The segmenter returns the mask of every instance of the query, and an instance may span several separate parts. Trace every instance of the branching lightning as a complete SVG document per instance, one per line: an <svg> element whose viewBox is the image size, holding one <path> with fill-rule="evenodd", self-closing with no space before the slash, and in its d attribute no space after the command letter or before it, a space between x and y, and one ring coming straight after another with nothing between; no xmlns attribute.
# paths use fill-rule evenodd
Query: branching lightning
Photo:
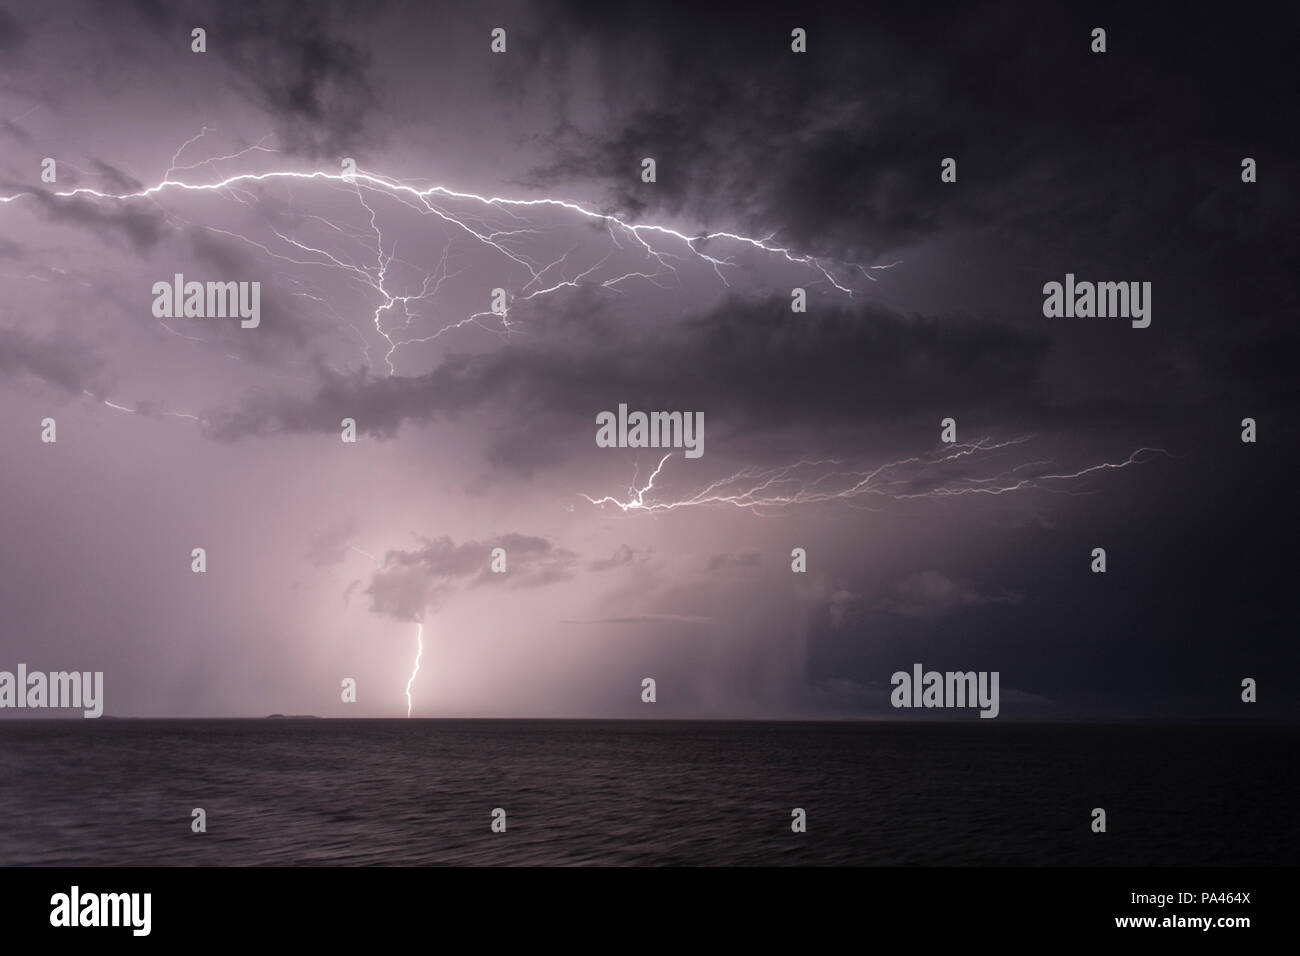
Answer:
<svg viewBox="0 0 1300 956"><path fill-rule="evenodd" d="M344 223L316 214L299 216L300 221L324 231L319 239L268 223L267 242L207 224L203 228L248 244L277 262L307 270L332 270L374 299L368 323L387 346L383 359L388 375L396 374L395 357L404 346L431 342L451 331L473 325L507 336L522 331L510 318L515 303L534 301L566 288L592 286L617 294L624 284L639 280L660 287L681 281L680 265L693 261L708 268L727 287L729 271L739 266L733 257L709 251L718 246L755 250L808 270L839 293L852 297L855 275L875 282L874 273L899 263L868 266L804 254L774 242L773 235L759 238L728 231L703 232L693 236L664 224L635 222L562 198L519 199L461 191L446 185L418 184L360 168L347 172L324 169L244 171L206 181L194 181L182 174L240 161L255 153L278 153L261 141L242 150L182 165L182 154L213 130L205 126L174 153L161 181L129 192L112 192L85 186L44 194L54 199L157 203L165 194L213 194L244 205L253 205L257 186L321 185L356 198L364 224ZM456 238L503 260L506 268L521 267L528 277L498 310L477 311L433 322L432 329L415 328L422 307L432 305L446 282L460 273L451 253ZM427 268L398 255L397 242L381 228L378 201L389 200L444 227L450 236L436 263ZM610 241L610 251L589 265L570 264L572 249L551 260L527 252L528 240L555 232L538 214L549 211L603 228ZM308 282L292 276L296 295L317 302L361 341L363 359L370 364L369 344L358 325L343 315ZM634 255L645 264L620 271L607 264L613 256ZM24 192L0 197L0 204L13 203L36 193Z"/></svg>
<svg viewBox="0 0 1300 956"><path fill-rule="evenodd" d="M848 469L838 459L808 460L773 468L748 467L718 480L691 496L647 498L673 454L665 454L643 486L638 486L635 474L626 497L580 495L595 506L613 506L625 512L663 513L694 507L736 507L765 517L796 506L835 501L863 508L862 499L939 499L978 495L999 496L1032 489L1068 494L1080 494L1077 485L1089 476L1142 464L1160 456L1173 457L1164 449L1141 447L1118 462L1103 462L1072 470L1059 470L1049 461L1031 461L1008 466L997 466L998 453L1033 440L1031 435L997 442L989 438L957 444L932 453L890 461L869 470ZM985 474L974 473L983 465Z"/></svg>
<svg viewBox="0 0 1300 956"><path fill-rule="evenodd" d="M641 282L657 288L683 287L683 266L700 266L728 288L730 273L741 266L726 250L756 252L788 263L841 295L854 296L854 281L900 264L861 265L800 253L775 241L722 230L691 235L665 224L633 221L560 197L521 199L461 191L446 185L404 180L367 170L298 169L247 170L221 175L224 164L246 163L256 154L278 154L264 139L242 150L182 164L184 153L213 131L206 126L177 149L160 181L133 191L113 192L84 186L50 193L21 192L0 197L0 206L39 196L44 200L155 204L168 195L212 195L243 206L257 206L262 187L285 186L296 203L295 186L322 187L354 203L359 215L344 221L317 213L294 213L292 227L265 217L266 235L255 237L205 223L202 228L248 245L294 273L277 273L292 286L291 295L316 304L360 346L363 361L372 368L370 331L379 336L387 375L397 375L397 358L404 347L432 342L453 331L475 326L508 337L524 331L511 315L514 305L540 300L563 289L595 288L617 296L630 283ZM1120 461L1105 461L1070 471L1041 460L1008 465L1004 453L1031 440L1027 437L998 441L985 438L863 469L833 459L805 460L775 468L747 467L682 498L666 494L660 485L672 453L664 455L642 485L637 470L625 497L580 495L593 505L655 515L695 507L739 508L764 517L782 513L792 507L833 501L864 509L871 500L944 499L976 495L1001 496L1033 489L1075 495L1090 476L1143 464L1167 451L1142 446ZM443 304L444 292L465 269L457 253L461 245L489 254L507 270L521 269L501 308L458 313ZM446 242L423 266L398 250L399 240L381 224L388 214L404 211L439 226ZM607 249L579 255L576 246L554 256L555 223L546 213L595 226L609 240ZM335 295L316 283L314 276L333 276L367 297L367 319L354 321ZM423 623L417 620L417 651L406 689L408 719L413 711L412 690L423 654ZM543 256L528 249L537 237L550 238L552 251ZM115 410L147 413L91 395ZM160 412L164 415L200 420L186 412ZM183 218L173 211L164 210L169 222ZM206 169L214 178L191 182ZM202 341L163 325L171 334Z"/></svg>

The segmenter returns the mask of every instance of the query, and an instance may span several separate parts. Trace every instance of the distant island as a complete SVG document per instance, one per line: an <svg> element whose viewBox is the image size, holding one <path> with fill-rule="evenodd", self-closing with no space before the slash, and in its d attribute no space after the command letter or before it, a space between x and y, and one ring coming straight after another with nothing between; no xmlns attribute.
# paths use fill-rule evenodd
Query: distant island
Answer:
<svg viewBox="0 0 1300 956"><path fill-rule="evenodd" d="M263 719L322 719L315 715L288 715L276 713L267 716Z"/></svg>

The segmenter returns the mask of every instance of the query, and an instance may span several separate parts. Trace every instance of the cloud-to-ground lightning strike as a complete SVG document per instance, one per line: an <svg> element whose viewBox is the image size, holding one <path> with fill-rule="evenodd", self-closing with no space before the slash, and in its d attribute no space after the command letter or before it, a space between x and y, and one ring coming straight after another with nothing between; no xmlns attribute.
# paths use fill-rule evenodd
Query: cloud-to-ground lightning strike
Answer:
<svg viewBox="0 0 1300 956"><path fill-rule="evenodd" d="M414 662L414 667L406 686L407 708L407 717L410 718L412 711L412 702L411 687L419 672L421 659L423 650L422 637L422 622L417 622L417 653Z"/></svg>
<svg viewBox="0 0 1300 956"><path fill-rule="evenodd" d="M407 717L410 718L412 714L413 700L411 689L420 669L423 651L423 642L422 637L423 627L422 620L417 618L417 651L413 663L413 667L405 688L405 693L407 701ZM350 550L362 555L367 558L378 568L382 568L383 564L374 554L357 547L349 541L345 546Z"/></svg>
<svg viewBox="0 0 1300 956"><path fill-rule="evenodd" d="M795 506L834 501L853 503L862 498L915 499L938 499L977 495L999 496L1032 489L1068 494L1080 494L1072 488L1091 475L1141 464L1160 456L1174 457L1164 449L1141 447L1119 462L1103 462L1072 470L1057 470L1049 461L1032 461L995 469L989 474L951 473L958 468L991 462L999 452L1031 441L1032 435L1000 441L987 438L953 445L936 452L890 461L870 470L847 469L838 460L808 460L773 468L747 468L715 481L689 497L646 500L672 453L663 456L644 486L637 487L635 475L626 499L580 495L595 506L613 505L624 512L664 513L694 507L735 507L767 516Z"/></svg>
<svg viewBox="0 0 1300 956"><path fill-rule="evenodd" d="M293 287L290 295L315 303L360 343L363 361L372 367L367 325L379 338L388 375L397 375L396 357L404 347L433 342L445 334L472 326L508 337L523 331L511 315L512 307L580 286L619 295L624 285L638 280L660 288L682 284L682 265L695 262L729 288L728 274L740 264L717 249L753 250L805 270L839 294L854 296L853 281L900 263L867 266L799 253L773 240L726 231L690 234L664 224L632 221L570 200L550 197L519 199L461 191L445 185L399 179L367 170L296 169L245 170L222 176L222 164L245 163L256 154L278 154L264 139L251 146L181 166L181 156L213 130L206 127L176 150L159 182L119 193L84 186L58 191L33 190L0 197L0 206L28 198L48 206L58 202L151 203L158 206L165 195L211 195L249 207L259 201L255 188L318 186L356 202L360 222L293 210L291 227L265 218L266 235L256 237L204 223L201 228L245 244L299 274L281 274ZM863 508L871 499L939 499L978 495L998 496L1033 489L1073 494L1084 479L1101 472L1141 464L1168 452L1143 446L1123 460L1058 471L1050 462L997 463L997 454L1027 442L1028 437L996 442L986 438L862 470L831 459L806 460L775 468L746 467L686 497L668 497L660 486L671 454L663 456L642 486L636 473L625 497L580 495L594 505L656 515L692 507L735 507L766 517L797 506L836 501ZM507 293L507 302L498 310L463 312L423 326L444 288L464 271L452 249L457 240L523 272ZM528 241L560 231L544 212L597 226L609 243L583 262L572 247L560 254L529 254ZM404 211L435 221L445 233L445 243L422 265L402 254L384 216ZM334 290L316 285L314 275L338 274L346 286L367 296L366 321L354 321ZM422 622L417 621L417 651L406 689L408 718L413 712L412 688L423 658ZM90 396L114 409L145 414L144 410ZM188 174L212 170L211 181L190 182ZM201 420L185 412L159 412L163 415ZM187 221L171 210L164 210L169 222Z"/></svg>

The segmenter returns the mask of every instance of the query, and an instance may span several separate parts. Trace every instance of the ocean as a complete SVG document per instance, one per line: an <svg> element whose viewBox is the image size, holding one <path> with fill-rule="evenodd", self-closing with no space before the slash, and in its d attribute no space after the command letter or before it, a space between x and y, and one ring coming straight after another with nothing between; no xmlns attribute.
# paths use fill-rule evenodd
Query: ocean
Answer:
<svg viewBox="0 0 1300 956"><path fill-rule="evenodd" d="M1254 725L1050 724L1006 722L823 722L263 719L259 720L41 720L0 722L0 865L806 865L1291 865L1297 860L1296 768L1300 729ZM1107 832L1092 833L1092 809L1106 810ZM206 811L206 833L191 832L192 809ZM790 828L795 807L806 812L806 833ZM491 830L495 808L505 810L506 832Z"/></svg>

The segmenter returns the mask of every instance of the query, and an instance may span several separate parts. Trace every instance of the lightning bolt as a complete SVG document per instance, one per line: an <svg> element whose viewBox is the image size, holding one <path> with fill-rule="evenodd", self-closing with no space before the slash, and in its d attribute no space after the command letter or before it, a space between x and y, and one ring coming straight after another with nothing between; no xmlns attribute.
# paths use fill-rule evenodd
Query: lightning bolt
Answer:
<svg viewBox="0 0 1300 956"><path fill-rule="evenodd" d="M407 701L407 718L412 716L413 699L411 691L414 682L419 673L423 650L422 631L422 621L417 617L417 652L413 664L413 668L405 688L405 693ZM348 541L345 546L350 550L362 555L370 560L377 569L383 569L383 564L375 555L356 546Z"/></svg>
<svg viewBox="0 0 1300 956"><path fill-rule="evenodd" d="M868 471L847 469L837 459L808 460L773 468L748 467L716 481L689 497L646 500L672 454L665 454L644 485L638 488L636 474L625 498L607 495L598 498L580 495L596 507L613 506L624 512L664 513L694 507L733 507L748 510L759 516L770 516L795 506L834 501L853 503L862 498L905 500L923 498L937 499L979 495L1001 496L1032 489L1068 494L1081 494L1072 487L1091 475L1140 465L1160 456L1175 457L1162 448L1141 447L1119 462L1101 462L1071 471L1056 470L1049 461L1032 461L995 469L984 475L944 475L943 467L969 458L972 466L996 461L997 453L1031 441L1033 435L999 441L986 438L950 446L943 450L888 462Z"/></svg>
<svg viewBox="0 0 1300 956"><path fill-rule="evenodd" d="M421 659L423 650L422 637L422 622L417 622L417 653L415 658L413 670L406 686L406 695L408 704L407 713L407 717L411 718L412 702L411 687L419 672Z"/></svg>
<svg viewBox="0 0 1300 956"><path fill-rule="evenodd" d="M522 331L510 316L514 306L548 297L563 289L588 287L619 295L625 285L639 280L657 288L682 287L682 265L703 265L725 288L739 263L715 247L755 251L807 271L837 293L853 297L855 277L876 281L875 272L896 267L899 262L868 266L805 254L774 241L774 234L760 238L730 231L705 231L693 235L662 223L636 222L563 197L523 199L461 191L446 185L402 179L369 170L280 169L219 172L223 164L246 163L256 154L276 154L265 138L246 148L182 165L183 154L214 130L205 126L176 150L159 182L130 191L114 192L84 186L49 193L26 191L0 197L0 206L26 199L160 204L167 195L212 195L243 206L254 206L263 187L293 187L320 186L355 199L362 223L341 222L316 213L301 214L302 227L291 229L266 221L269 237L256 238L204 223L203 228L246 244L301 275L280 273L295 287L293 295L316 303L359 342L363 360L371 367L369 327L387 346L382 359L389 375L397 374L396 359L403 347L433 342L449 332L473 326L508 337ZM1027 437L998 442L985 438L939 451L888 462L869 470L846 468L838 459L806 460L775 468L746 467L685 498L666 497L656 485L672 455L663 456L642 486L637 469L625 497L580 495L595 506L655 514L696 507L736 507L764 517L800 505L837 501L863 508L863 500L1000 496L1035 488L1073 495L1078 484L1091 475L1142 464L1168 451L1141 447L1121 461L1099 463L1071 471L1054 469L1048 461L1031 461L977 475L936 474L954 463L991 464L998 453L1028 441ZM431 329L417 328L424 307L434 307L447 284L462 272L453 254L453 239L485 251L528 274L502 308L453 316ZM575 263L577 246L546 261L526 251L529 240L555 231L538 215L547 211L598 227L609 239L609 250L589 263ZM422 266L398 254L398 243L381 226L381 201L445 228L449 236L436 261ZM334 274L372 300L368 321L359 324L334 305L334 297L305 277L316 274ZM412 712L412 687L423 655L422 622L417 622L417 653L406 689L408 718ZM623 271L609 265L615 257L639 259ZM145 411L91 396L111 408L141 414ZM186 174L207 170L214 178L193 182ZM169 222L188 220L164 208ZM185 412L161 412L170 416L199 419ZM319 238L306 234L307 225L321 230ZM174 335L203 342L165 326Z"/></svg>
<svg viewBox="0 0 1300 956"><path fill-rule="evenodd" d="M474 325L507 336L521 331L510 319L514 304L542 299L563 289L587 286L618 294L624 284L638 280L663 288L667 282L681 285L680 265L692 261L704 266L729 288L728 272L739 267L734 258L710 251L716 246L755 250L807 270L838 293L853 297L852 276L877 281L874 272L895 267L899 262L868 266L805 254L774 241L774 235L756 237L729 231L707 231L692 235L664 224L632 221L569 199L550 197L523 199L461 191L442 184L428 185L359 168L348 172L321 169L238 171L222 177L220 165L246 162L253 153L278 153L263 140L241 150L181 165L182 154L214 130L205 126L177 149L160 181L131 191L115 192L84 186L47 193L26 191L0 197L0 205L37 197L43 201L158 202L167 194L212 194L245 206L256 202L255 189L273 186L322 186L354 197L365 224L357 226L314 214L301 215L302 221L325 231L320 239L266 222L270 236L265 241L207 224L203 228L246 243L279 263L306 271L327 270L340 274L349 285L374 297L368 323L387 346L383 359L389 375L396 374L395 358L402 347L431 342L451 331ZM451 256L454 237L503 259L507 267L521 267L529 277L499 309L461 315L431 330L414 330L421 306L436 299L447 281L460 274ZM607 254L582 267L569 263L575 248L548 262L526 252L527 240L551 231L537 216L546 210L603 228L612 246ZM397 241L384 234L378 201L387 200L446 229L451 236L437 262L426 268L398 255ZM290 276L298 296L316 302L361 342L363 360L372 362L363 328L341 313L308 281ZM602 271L615 255L634 255L648 265ZM217 177L197 182L182 174L208 169Z"/></svg>

